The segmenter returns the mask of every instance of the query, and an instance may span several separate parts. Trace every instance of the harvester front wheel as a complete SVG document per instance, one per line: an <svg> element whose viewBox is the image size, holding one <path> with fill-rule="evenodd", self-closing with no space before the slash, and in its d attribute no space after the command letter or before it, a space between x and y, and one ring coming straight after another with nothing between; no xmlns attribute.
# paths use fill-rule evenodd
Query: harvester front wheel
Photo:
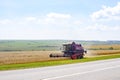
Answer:
<svg viewBox="0 0 120 80"><path fill-rule="evenodd" d="M53 57L52 53L51 55L50 53L49 57Z"/></svg>

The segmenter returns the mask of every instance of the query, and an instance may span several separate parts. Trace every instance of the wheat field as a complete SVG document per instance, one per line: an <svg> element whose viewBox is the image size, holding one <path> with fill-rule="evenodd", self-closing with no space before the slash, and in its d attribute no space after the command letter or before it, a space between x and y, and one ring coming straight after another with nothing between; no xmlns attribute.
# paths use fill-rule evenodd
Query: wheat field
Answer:
<svg viewBox="0 0 120 80"><path fill-rule="evenodd" d="M87 49L94 50L112 50L110 49L116 50L120 50L120 45L118 44L113 44L109 45L103 44L99 44L101 45L89 45L83 46Z"/></svg>
<svg viewBox="0 0 120 80"><path fill-rule="evenodd" d="M0 65L7 64L11 64L24 63L33 62L37 62L42 61L40 62L45 61L54 60L67 59L65 58L51 58L50 59L49 54L54 53L56 53L63 54L59 51L16 51L14 52L0 52Z"/></svg>
<svg viewBox="0 0 120 80"><path fill-rule="evenodd" d="M97 56L101 55L105 55L116 54L120 54L120 50L88 50L87 54L89 57L89 55L94 56L98 55Z"/></svg>
<svg viewBox="0 0 120 80"><path fill-rule="evenodd" d="M71 59L67 57L65 58L66 57L61 58L63 57L57 58L51 58L50 59L49 54L54 53L64 54L60 52L62 51L15 51L13 52L0 52L0 65L9 64L25 63L32 62L41 62L39 61L43 62L41 61L57 60L69 59ZM102 55L115 54L120 54L120 50L88 50L86 55L85 56L85 57L89 57L98 55Z"/></svg>
<svg viewBox="0 0 120 80"><path fill-rule="evenodd" d="M69 59L71 58L66 57L68 58L63 57L51 58L50 59L49 54L53 53L64 54L60 51L2 51L4 52L0 52L0 65L11 64L23 63L34 62L40 62L54 60L58 60ZM92 57L102 55L118 54L120 54L120 45L94 45L90 46L86 46L84 47L89 49L88 51L87 49L87 54L85 54L85 57Z"/></svg>

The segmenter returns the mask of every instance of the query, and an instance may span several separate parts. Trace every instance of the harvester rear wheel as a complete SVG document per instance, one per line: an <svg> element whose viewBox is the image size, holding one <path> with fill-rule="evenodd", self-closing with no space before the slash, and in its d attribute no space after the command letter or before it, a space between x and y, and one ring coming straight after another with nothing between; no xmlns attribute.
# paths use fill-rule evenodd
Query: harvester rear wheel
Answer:
<svg viewBox="0 0 120 80"><path fill-rule="evenodd" d="M80 58L81 60L83 57L83 55L81 55Z"/></svg>
<svg viewBox="0 0 120 80"><path fill-rule="evenodd" d="M77 59L82 59L83 57L83 55L77 55Z"/></svg>

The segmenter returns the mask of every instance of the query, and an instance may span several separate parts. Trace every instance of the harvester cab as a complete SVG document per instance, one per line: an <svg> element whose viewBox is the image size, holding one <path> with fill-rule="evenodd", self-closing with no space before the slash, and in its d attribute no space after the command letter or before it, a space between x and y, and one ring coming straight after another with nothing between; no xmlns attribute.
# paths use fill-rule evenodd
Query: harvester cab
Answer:
<svg viewBox="0 0 120 80"><path fill-rule="evenodd" d="M83 58L85 52L86 53L88 51L85 51L81 44L77 44L74 42L67 44L63 44L63 51L61 52L65 53L63 55L55 54L50 54L50 57L71 57L71 59L79 59Z"/></svg>

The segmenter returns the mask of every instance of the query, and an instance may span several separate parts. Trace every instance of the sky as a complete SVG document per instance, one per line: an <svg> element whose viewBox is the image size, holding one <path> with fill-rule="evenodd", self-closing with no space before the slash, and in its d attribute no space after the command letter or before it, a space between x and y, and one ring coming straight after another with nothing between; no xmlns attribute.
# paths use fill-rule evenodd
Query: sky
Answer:
<svg viewBox="0 0 120 80"><path fill-rule="evenodd" d="M27 40L49 40L53 39L62 40L103 40L101 41L108 40L120 40L120 0L0 0L0 40Z"/></svg>

